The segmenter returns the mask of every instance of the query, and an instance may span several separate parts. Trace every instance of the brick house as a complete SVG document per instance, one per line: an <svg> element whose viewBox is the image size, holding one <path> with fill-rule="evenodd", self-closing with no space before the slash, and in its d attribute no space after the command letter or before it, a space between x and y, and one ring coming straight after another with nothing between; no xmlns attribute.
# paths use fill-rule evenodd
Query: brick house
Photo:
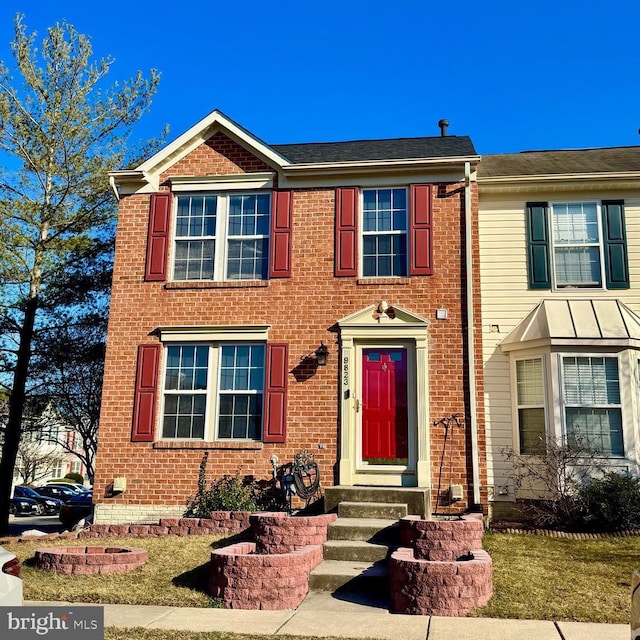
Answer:
<svg viewBox="0 0 640 640"><path fill-rule="evenodd" d="M96 521L123 522L180 514L195 491L199 464L207 450L211 476L237 472L267 479L274 454L282 464L303 448L314 453L324 485L430 488L433 506L438 482L448 495L449 484L462 485L462 498L453 507L458 510L486 505L486 466L480 317L476 169L479 159L469 138L452 136L325 143L268 145L216 110L137 168L114 172L110 179L120 202L95 488ZM459 413L461 425L446 432L439 419ZM111 490L115 478L126 478L126 491L114 495ZM321 365L316 352L328 347L326 366Z"/></svg>

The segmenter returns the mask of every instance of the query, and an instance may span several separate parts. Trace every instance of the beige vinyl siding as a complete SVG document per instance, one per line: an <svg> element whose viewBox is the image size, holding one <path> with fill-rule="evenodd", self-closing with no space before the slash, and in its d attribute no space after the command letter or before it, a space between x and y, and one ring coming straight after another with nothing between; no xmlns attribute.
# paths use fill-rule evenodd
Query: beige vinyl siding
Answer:
<svg viewBox="0 0 640 640"><path fill-rule="evenodd" d="M544 298L618 299L640 315L640 186L636 192L622 191L560 190L557 184L543 191L502 194L484 192L480 181L479 214L479 227L485 402L488 454L488 482L497 496L499 489L507 483L509 469L500 450L514 445L515 428L508 355L501 351L499 344L520 321ZM599 200L624 199L629 272L631 288L627 290L566 289L558 290L529 290L527 268L526 202ZM640 444L638 440L637 409L626 421L623 428L634 431L624 442L636 444L626 453L631 459L636 458Z"/></svg>

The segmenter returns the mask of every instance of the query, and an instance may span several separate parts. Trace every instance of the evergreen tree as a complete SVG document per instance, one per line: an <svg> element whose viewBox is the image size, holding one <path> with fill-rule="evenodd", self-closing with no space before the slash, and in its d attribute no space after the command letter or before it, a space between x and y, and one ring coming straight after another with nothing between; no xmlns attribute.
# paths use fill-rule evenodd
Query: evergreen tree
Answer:
<svg viewBox="0 0 640 640"><path fill-rule="evenodd" d="M148 110L160 76L152 69L148 79L140 72L126 83L103 86L113 61L110 57L94 61L89 38L77 32L73 26L63 21L48 29L38 49L35 34L28 34L21 15L16 17L13 48L15 80L9 68L0 61L0 164L6 167L0 171L0 356L0 381L9 391L8 411L0 464L0 534L7 529L11 483L22 430L26 399L39 381L34 379L32 362L35 346L49 335L52 341L59 328L71 325L92 306L106 303L108 284L105 280L110 259L116 207L109 183L108 171L127 165L127 144L131 129Z"/></svg>

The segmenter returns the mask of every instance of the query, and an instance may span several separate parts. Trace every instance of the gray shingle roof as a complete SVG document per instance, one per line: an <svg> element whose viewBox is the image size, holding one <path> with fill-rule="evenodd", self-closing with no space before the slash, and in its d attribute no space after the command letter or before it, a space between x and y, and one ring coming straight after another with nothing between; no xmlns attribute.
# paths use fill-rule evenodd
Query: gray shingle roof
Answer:
<svg viewBox="0 0 640 640"><path fill-rule="evenodd" d="M619 172L640 171L640 146L625 147L538 151L530 151L511 154L483 155L479 170L479 178L540 175Z"/></svg>
<svg viewBox="0 0 640 640"><path fill-rule="evenodd" d="M402 138L375 140L363 140L339 142L329 142L296 144L268 145L273 149L294 164L344 162L380 160L455 157L477 155L469 136L439 136L437 137Z"/></svg>

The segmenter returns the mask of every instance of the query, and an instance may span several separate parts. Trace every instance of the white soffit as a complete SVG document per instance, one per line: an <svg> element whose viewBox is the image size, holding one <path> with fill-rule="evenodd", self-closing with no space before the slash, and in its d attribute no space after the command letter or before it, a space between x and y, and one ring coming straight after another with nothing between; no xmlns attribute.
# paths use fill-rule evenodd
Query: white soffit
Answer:
<svg viewBox="0 0 640 640"><path fill-rule="evenodd" d="M581 346L631 346L640 348L640 318L619 300L611 299L544 299L501 341L500 345L503 351L508 351L546 345Z"/></svg>

